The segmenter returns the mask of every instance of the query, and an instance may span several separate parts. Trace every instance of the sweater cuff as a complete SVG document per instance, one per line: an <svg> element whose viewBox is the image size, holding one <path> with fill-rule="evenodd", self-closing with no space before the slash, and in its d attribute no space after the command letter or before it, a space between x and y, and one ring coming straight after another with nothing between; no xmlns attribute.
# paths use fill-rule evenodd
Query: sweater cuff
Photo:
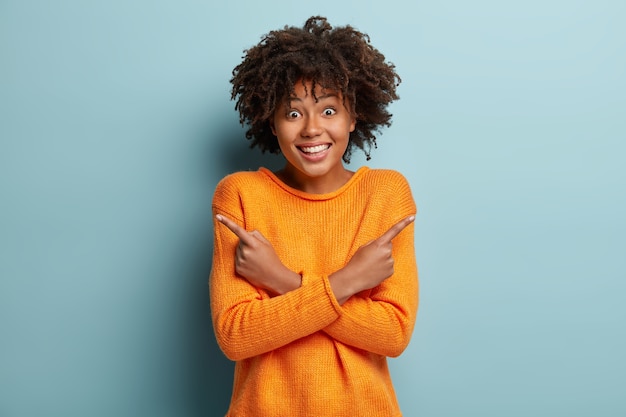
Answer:
<svg viewBox="0 0 626 417"><path fill-rule="evenodd" d="M318 296L324 296L328 302L325 304L328 308L333 310L337 317L343 313L343 308L338 302L335 296L329 281L328 276L324 275L320 276L312 276L305 272L301 272L302 280L301 287L311 287L312 293Z"/></svg>

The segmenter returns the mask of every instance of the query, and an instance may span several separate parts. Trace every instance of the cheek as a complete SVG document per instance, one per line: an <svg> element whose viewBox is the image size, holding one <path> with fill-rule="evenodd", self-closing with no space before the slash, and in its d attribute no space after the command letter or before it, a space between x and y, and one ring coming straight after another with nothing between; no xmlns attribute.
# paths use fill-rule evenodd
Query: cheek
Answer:
<svg viewBox="0 0 626 417"><path fill-rule="evenodd" d="M280 124L274 124L272 127L272 132L277 139L279 143L284 142L289 138L289 130L284 128L286 127Z"/></svg>
<svg viewBox="0 0 626 417"><path fill-rule="evenodd" d="M288 137L285 132L284 130L279 129L275 129L275 139L278 146L281 150L282 153L284 154L290 150L291 144L292 141L288 139Z"/></svg>
<svg viewBox="0 0 626 417"><path fill-rule="evenodd" d="M353 130L354 129L349 129L347 125L343 125L341 126L336 128L333 132L333 137L340 141L348 141Z"/></svg>

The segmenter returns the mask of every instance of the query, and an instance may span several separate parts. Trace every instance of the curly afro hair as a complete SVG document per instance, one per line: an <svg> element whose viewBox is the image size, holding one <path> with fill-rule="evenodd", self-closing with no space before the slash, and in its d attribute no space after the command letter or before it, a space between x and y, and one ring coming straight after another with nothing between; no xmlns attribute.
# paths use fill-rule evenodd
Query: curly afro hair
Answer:
<svg viewBox="0 0 626 417"><path fill-rule="evenodd" d="M369 36L349 26L333 28L324 17L315 16L308 19L303 28L285 26L282 30L271 31L263 37L259 44L244 51L243 61L233 70L231 99L236 100L235 109L239 111L241 124L250 126L245 135L251 142L251 147L258 146L262 152L280 153L277 139L272 133L269 122L277 107L294 94L295 82L312 82L313 95L316 85L340 92L350 106L350 112L357 121L355 129L350 135L349 145L342 159L348 163L354 146L363 150L369 161L371 148L377 146L374 133L384 126L390 126L392 116L387 110L387 105L398 98L396 88L401 81L393 64L385 61L384 55L371 45Z"/></svg>

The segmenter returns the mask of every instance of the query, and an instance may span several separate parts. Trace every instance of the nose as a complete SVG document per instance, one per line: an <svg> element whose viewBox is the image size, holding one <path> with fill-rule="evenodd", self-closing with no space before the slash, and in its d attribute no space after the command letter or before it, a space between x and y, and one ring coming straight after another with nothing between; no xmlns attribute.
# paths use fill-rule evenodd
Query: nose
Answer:
<svg viewBox="0 0 626 417"><path fill-rule="evenodd" d="M304 122L303 127L301 134L304 137L313 137L317 136L321 134L323 130L320 121L317 117L311 116L306 118Z"/></svg>

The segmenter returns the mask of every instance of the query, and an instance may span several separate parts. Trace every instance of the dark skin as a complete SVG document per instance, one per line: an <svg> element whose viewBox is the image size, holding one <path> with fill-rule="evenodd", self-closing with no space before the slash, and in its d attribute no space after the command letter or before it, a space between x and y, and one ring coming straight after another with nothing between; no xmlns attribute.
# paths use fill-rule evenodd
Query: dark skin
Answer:
<svg viewBox="0 0 626 417"><path fill-rule="evenodd" d="M352 104L351 113L358 115L359 121L351 135L350 143L344 155L344 161L349 162L352 150L363 149L369 161L371 150L376 148L376 135L379 128L390 125L392 116L387 109L387 105L398 99L396 88L401 81L392 63L386 61L384 55L371 45L367 35L350 26L332 27L325 17L312 16L302 28L288 27L268 33L259 44L247 50L243 60L233 71L231 99L236 99L236 108L239 112L241 124L249 126L245 136L252 141L252 146L257 146L264 152L279 153L279 147L271 131L267 129L267 119L280 103L281 99L292 94L294 86L299 79L314 81L313 84L339 91Z"/></svg>
<svg viewBox="0 0 626 417"><path fill-rule="evenodd" d="M235 271L256 287L265 289L274 296L284 294L300 287L301 283L301 276L287 268L280 260L271 244L259 231L255 230L249 232L227 217L217 214L216 219L234 233L240 239L236 252ZM344 303L353 295L361 291L375 287L393 274L392 240L416 218L412 215L398 222L378 238L369 242L358 249L348 263L342 268L329 276L330 285L337 300L340 305Z"/></svg>

